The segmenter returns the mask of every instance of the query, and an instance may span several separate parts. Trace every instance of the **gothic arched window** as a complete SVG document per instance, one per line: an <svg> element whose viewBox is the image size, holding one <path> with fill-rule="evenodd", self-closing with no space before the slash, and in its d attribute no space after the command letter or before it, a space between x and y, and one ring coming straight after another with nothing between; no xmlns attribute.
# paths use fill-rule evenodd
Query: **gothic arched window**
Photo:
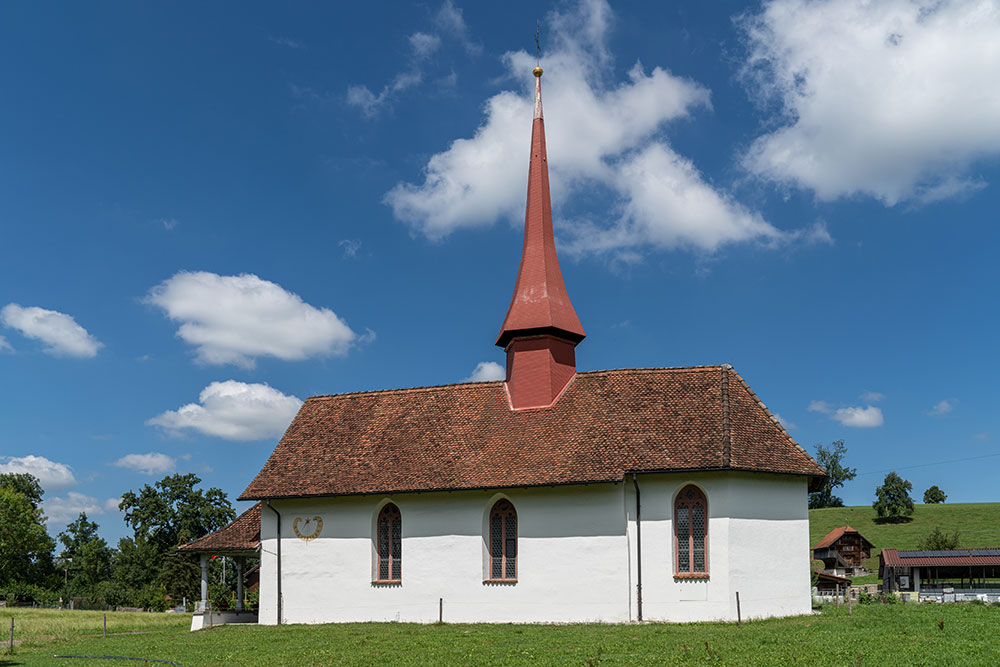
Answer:
<svg viewBox="0 0 1000 667"><path fill-rule="evenodd" d="M680 576L708 576L707 554L707 531L708 525L707 500L704 493L695 485L687 485L678 495L674 505L675 559L675 575Z"/></svg>
<svg viewBox="0 0 1000 667"><path fill-rule="evenodd" d="M490 579L498 581L515 581L517 577L517 514L512 504L507 499L501 499L495 503L490 513L489 531L490 559Z"/></svg>
<svg viewBox="0 0 1000 667"><path fill-rule="evenodd" d="M390 503L383 507L378 516L376 543L378 563L376 581L386 583L391 582L395 583L401 581L401 515L397 506Z"/></svg>

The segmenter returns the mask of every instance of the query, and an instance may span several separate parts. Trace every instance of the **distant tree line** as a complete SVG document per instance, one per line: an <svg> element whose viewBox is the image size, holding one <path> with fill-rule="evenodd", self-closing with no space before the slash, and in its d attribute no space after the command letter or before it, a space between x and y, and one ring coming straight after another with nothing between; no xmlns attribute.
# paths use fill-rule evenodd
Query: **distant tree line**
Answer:
<svg viewBox="0 0 1000 667"><path fill-rule="evenodd" d="M83 512L53 539L47 533L42 505L43 490L37 478L25 473L0 473L0 598L12 603L52 604L62 598L67 606L71 598L86 598L93 606L121 606L163 610L184 600L195 601L200 595L200 567L198 555L179 552L175 547L224 527L236 517L226 494L217 488L199 489L201 479L193 474L176 474L123 495L119 507L133 534L120 540L114 548L98 535L98 525ZM231 567L223 579L221 562L211 564L212 599L228 599L235 586L235 573Z"/></svg>

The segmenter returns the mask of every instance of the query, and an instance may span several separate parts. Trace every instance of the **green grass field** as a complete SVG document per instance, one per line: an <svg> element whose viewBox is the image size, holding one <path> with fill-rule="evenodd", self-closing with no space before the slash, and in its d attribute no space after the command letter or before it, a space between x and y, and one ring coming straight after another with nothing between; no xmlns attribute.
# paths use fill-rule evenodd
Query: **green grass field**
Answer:
<svg viewBox="0 0 1000 667"><path fill-rule="evenodd" d="M810 544L814 545L833 528L846 524L856 529L877 547L865 563L866 567L876 572L878 568L878 554L882 547L902 549L916 549L918 541L939 525L948 532L960 530L960 543L962 548L973 548L1000 547L1000 503L946 503L935 505L917 504L911 521L899 524L877 523L874 509L870 506L858 506L810 510ZM876 583L877 575L854 579L856 583ZM821 569L819 560L813 565Z"/></svg>
<svg viewBox="0 0 1000 667"><path fill-rule="evenodd" d="M336 665L663 665L667 664L774 665L1000 665L1000 606L910 604L857 606L849 617L847 607L826 607L818 615L744 623L744 628L722 623L627 625L461 625L349 624L280 627L228 626L191 633L177 626L177 619L168 619L161 633L41 640L17 649L13 656L0 655L0 665L123 666L137 663L129 661L60 659L52 655L122 656L167 659L185 666ZM53 624L76 623L72 612L50 612Z"/></svg>

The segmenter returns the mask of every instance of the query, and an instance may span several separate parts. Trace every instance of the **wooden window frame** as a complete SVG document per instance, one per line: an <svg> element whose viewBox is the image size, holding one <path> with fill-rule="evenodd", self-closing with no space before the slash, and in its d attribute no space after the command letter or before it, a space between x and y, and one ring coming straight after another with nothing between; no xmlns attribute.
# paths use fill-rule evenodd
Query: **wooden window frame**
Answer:
<svg viewBox="0 0 1000 667"><path fill-rule="evenodd" d="M499 583L508 584L517 582L517 554L519 550L518 537L519 523L516 509L511 501L502 497L494 503L490 511L488 521L489 538L488 545L488 577L483 583ZM496 516L500 516L500 544L501 548L500 577L495 577L493 571L494 557L493 548L495 533L493 523ZM513 535L514 555L510 557L508 547L512 537L508 533L508 517L513 517ZM513 560L513 576L508 576L508 566Z"/></svg>
<svg viewBox="0 0 1000 667"><path fill-rule="evenodd" d="M380 510L376 520L375 529L375 542L376 552L375 575L373 579L373 584L401 584L402 542L401 528L402 524L401 513L398 507L393 503L387 503ZM381 577L381 568L383 556L382 549L381 532L383 521L387 521L389 525L387 545L388 551L388 578ZM394 530L394 519L399 520L396 529L398 530L399 550L397 555L393 555L393 544L396 537Z"/></svg>
<svg viewBox="0 0 1000 667"><path fill-rule="evenodd" d="M709 579L709 517L707 496L703 490L694 484L688 484L683 487L675 498L673 512L674 562L674 579ZM694 570L695 556L694 542L695 538L693 516L693 508L700 504L704 512L704 523L702 539L704 553L703 558L704 570ZM688 526L687 545L682 545L678 536L678 510L683 507L688 509ZM688 569L683 571L680 566L680 557L682 548L687 551ZM694 498L688 498L690 490L696 494Z"/></svg>

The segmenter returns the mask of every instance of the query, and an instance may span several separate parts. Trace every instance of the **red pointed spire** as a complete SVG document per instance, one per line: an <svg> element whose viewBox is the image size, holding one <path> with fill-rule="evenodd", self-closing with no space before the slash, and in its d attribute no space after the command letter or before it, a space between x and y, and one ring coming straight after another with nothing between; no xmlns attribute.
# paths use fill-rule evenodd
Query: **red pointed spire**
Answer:
<svg viewBox="0 0 1000 667"><path fill-rule="evenodd" d="M528 184L523 250L512 299L496 343L507 350L507 383L513 408L544 407L552 404L575 374L575 347L586 335L569 298L560 269L554 241L540 85L542 71L539 66L534 72L536 79L536 94Z"/></svg>

